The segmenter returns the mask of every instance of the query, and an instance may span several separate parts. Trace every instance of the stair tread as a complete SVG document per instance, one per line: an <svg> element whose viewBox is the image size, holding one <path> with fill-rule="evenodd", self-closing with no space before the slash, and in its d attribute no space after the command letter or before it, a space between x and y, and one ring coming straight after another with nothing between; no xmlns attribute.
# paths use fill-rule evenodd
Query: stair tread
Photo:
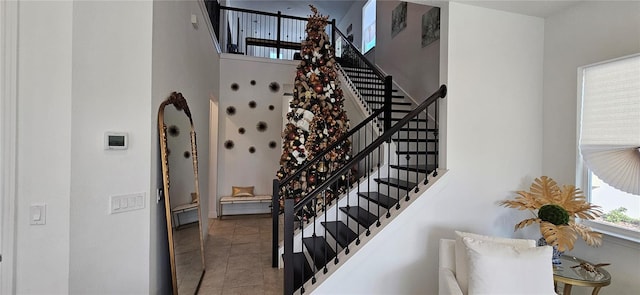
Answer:
<svg viewBox="0 0 640 295"><path fill-rule="evenodd" d="M323 267L332 259L336 256L335 252L326 241L324 237L318 236L313 237L308 237L303 239L303 243L309 252L310 256L314 261L314 265L317 270Z"/></svg>
<svg viewBox="0 0 640 295"><path fill-rule="evenodd" d="M425 142L432 143L437 142L437 139L429 138L394 138L391 140L399 142L406 142L410 143L417 142Z"/></svg>
<svg viewBox="0 0 640 295"><path fill-rule="evenodd" d="M435 170L436 166L434 165L421 165L412 164L408 165L390 165L391 168L395 169L411 171L415 171L425 173L429 173Z"/></svg>
<svg viewBox="0 0 640 295"><path fill-rule="evenodd" d="M331 221L327 222L320 222L327 230L336 240L341 247L345 247L357 238L357 234L347 227L347 225L340 221Z"/></svg>
<svg viewBox="0 0 640 295"><path fill-rule="evenodd" d="M363 197L378 204L379 205L387 209L388 209L395 205L398 201L398 200L378 192L362 192L358 193L358 195Z"/></svg>
<svg viewBox="0 0 640 295"><path fill-rule="evenodd" d="M395 178L376 178L375 181L381 183L407 190L411 189L416 186L416 184L412 182L407 181Z"/></svg>
<svg viewBox="0 0 640 295"><path fill-rule="evenodd" d="M408 151L405 150L401 151L396 151L396 154L401 155L416 155L420 156L425 154L432 155L436 154L436 151L417 151L419 152L413 151Z"/></svg>
<svg viewBox="0 0 640 295"><path fill-rule="evenodd" d="M307 281L312 277L313 273L309 265L305 256L301 251L297 253L293 253L294 281L294 290L298 289Z"/></svg>
<svg viewBox="0 0 640 295"><path fill-rule="evenodd" d="M363 91L382 91L385 89L381 88L374 88L360 87L358 90L362 92ZM392 89L392 93L396 93L399 91L396 89Z"/></svg>
<svg viewBox="0 0 640 295"><path fill-rule="evenodd" d="M428 122L428 119L424 118L414 118L409 121L410 122ZM403 119L404 118L393 118L390 120L395 121L399 121Z"/></svg>
<svg viewBox="0 0 640 295"><path fill-rule="evenodd" d="M341 207L340 210L344 212L349 216L358 222L358 223L366 228L370 227L377 220L377 216L369 212L365 209L361 207L357 206L352 206L348 208L346 207Z"/></svg>
<svg viewBox="0 0 640 295"><path fill-rule="evenodd" d="M394 105L405 105L409 106L412 104L409 102L393 102L392 100L391 104ZM382 101L370 101L364 100L368 103L372 103L383 104L385 103ZM373 111L377 110L379 109L376 109Z"/></svg>
<svg viewBox="0 0 640 295"><path fill-rule="evenodd" d="M434 128L426 128L408 127L402 127L404 128L400 128L399 131L424 131L433 132L437 132L438 130Z"/></svg>
<svg viewBox="0 0 640 295"><path fill-rule="evenodd" d="M362 93L362 91L360 94L365 97L384 97L384 93ZM395 99L403 99L406 98L402 95L392 95L392 98ZM359 90L362 89L359 87L355 87ZM374 89L377 90L381 90L381 92L382 92L382 89Z"/></svg>
<svg viewBox="0 0 640 295"><path fill-rule="evenodd" d="M347 71L362 72L369 73L373 73L375 72L371 69L367 67L362 67L346 66L342 65L343 70Z"/></svg>

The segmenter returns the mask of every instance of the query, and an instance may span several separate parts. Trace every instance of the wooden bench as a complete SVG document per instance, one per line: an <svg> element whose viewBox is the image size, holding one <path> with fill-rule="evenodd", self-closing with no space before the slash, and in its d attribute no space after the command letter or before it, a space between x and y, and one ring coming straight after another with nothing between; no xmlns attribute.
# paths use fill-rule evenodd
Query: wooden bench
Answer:
<svg viewBox="0 0 640 295"><path fill-rule="evenodd" d="M234 204L262 203L272 203L272 195L256 195L252 197L245 197L241 196L241 197L235 196L237 197L229 196L223 196L219 201L219 218L221 219L223 215L223 205Z"/></svg>
<svg viewBox="0 0 640 295"><path fill-rule="evenodd" d="M183 204L175 207L176 208L171 209L172 215L173 223L176 228L178 228L183 224L180 222L180 218L179 215L190 211L197 210L198 208L198 203L196 202L194 203Z"/></svg>

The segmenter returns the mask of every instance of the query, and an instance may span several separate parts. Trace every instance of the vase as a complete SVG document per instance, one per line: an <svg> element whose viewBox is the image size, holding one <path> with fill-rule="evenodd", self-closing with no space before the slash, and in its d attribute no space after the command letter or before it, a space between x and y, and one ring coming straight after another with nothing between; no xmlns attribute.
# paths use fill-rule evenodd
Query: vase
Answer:
<svg viewBox="0 0 640 295"><path fill-rule="evenodd" d="M558 246L552 246L553 250L552 257L552 264L555 266L561 265L561 261L560 257L563 255L564 251L559 251L557 247ZM543 246L548 245L544 237L541 237L537 242L537 246Z"/></svg>

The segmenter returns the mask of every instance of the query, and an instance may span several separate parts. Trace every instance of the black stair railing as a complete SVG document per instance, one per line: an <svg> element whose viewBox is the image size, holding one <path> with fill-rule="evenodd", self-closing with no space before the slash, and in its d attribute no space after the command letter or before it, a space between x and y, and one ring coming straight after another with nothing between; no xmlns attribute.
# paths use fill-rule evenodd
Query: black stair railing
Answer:
<svg viewBox="0 0 640 295"><path fill-rule="evenodd" d="M278 261L280 213L280 209L283 208L279 196L284 197L281 199L290 199L295 200L297 195L304 187L296 187L301 184L291 182L298 182L303 174L308 181L310 175L315 175L315 180L306 184L314 187L324 182L327 178L331 176L336 168L328 157L329 153L337 148L345 147L344 142L348 141L351 148L352 153L358 153L371 144L377 137L376 131L377 127L373 122L384 110L378 110L355 126L348 131L332 144L317 154L313 159L309 160L296 171L281 180L273 179L272 218L272 267L278 267ZM358 179L366 167L362 165L351 166L349 179ZM307 211L312 211L313 214L321 213L322 208L307 208ZM329 204L334 200L325 199ZM303 219L305 214L301 214L299 219ZM376 163L380 160L374 159Z"/></svg>
<svg viewBox="0 0 640 295"><path fill-rule="evenodd" d="M443 85L428 98L356 155L345 165L335 171L312 191L296 203L293 199L284 199L284 294L292 294L298 290L301 294L305 292L304 283L310 280L312 285L317 282L316 273L328 273L327 263L339 264L339 253L349 254L351 245L361 245L361 235L370 236L372 226L381 227L381 219L390 217L393 208L401 209L401 198L409 202L409 191L417 192L421 183L427 185L429 173L436 174L437 164L437 144L430 147L406 146L406 157L395 157L395 163L386 163L384 169L374 167L378 159L386 154L387 159L392 159L391 153L394 148L386 147L395 144L396 154L401 155L403 151L398 139L420 140L432 138L436 128L435 121L430 124L414 120L435 106L439 98L446 97L447 87ZM327 195L345 183L353 189L336 202L335 208L329 208L326 202ZM326 206L325 214L313 215L306 219L299 218L308 206ZM351 167L362 165L370 169L365 169L362 182L354 181L349 177L352 172Z"/></svg>
<svg viewBox="0 0 640 295"><path fill-rule="evenodd" d="M384 129L386 130L391 127L391 121L386 119L391 117L392 84L392 77L386 75L376 66L367 59L359 50L334 24L332 27L334 42L336 49L340 54L337 60L341 67L344 74L348 76L350 80L364 86L357 87L354 83L354 86L362 96L363 102L371 111L384 108Z"/></svg>

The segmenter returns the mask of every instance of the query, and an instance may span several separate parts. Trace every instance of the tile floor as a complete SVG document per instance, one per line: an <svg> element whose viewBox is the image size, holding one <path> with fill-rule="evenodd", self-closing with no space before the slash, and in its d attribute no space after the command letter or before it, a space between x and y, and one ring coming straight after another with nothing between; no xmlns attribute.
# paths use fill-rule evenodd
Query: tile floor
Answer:
<svg viewBox="0 0 640 295"><path fill-rule="evenodd" d="M271 253L272 223L270 215L243 215L241 216L226 216L222 219L209 219L209 231L205 248L206 271L198 293L207 295L228 294L283 294L283 270L271 267Z"/></svg>

